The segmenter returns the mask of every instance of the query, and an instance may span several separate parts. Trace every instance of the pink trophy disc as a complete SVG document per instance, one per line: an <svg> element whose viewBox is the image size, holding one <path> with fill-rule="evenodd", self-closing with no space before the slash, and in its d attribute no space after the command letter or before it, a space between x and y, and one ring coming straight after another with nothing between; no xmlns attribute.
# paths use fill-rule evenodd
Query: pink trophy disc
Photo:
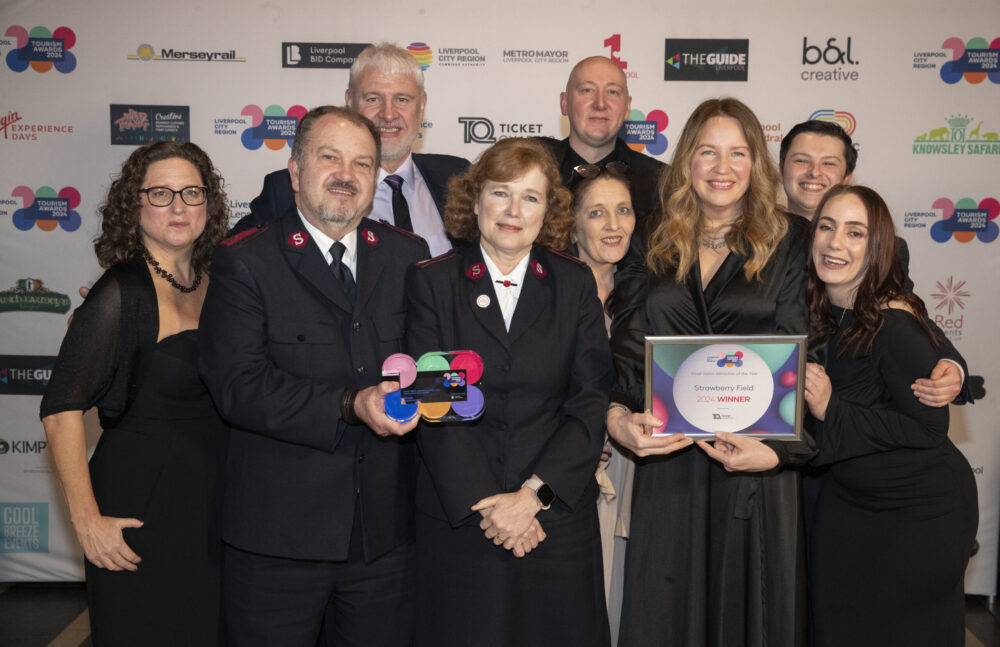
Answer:
<svg viewBox="0 0 1000 647"><path fill-rule="evenodd" d="M386 377L398 375L400 383L400 388L405 388L410 386L414 382L417 372L416 362L410 356L403 353L396 353L386 358L382 366L382 375Z"/></svg>

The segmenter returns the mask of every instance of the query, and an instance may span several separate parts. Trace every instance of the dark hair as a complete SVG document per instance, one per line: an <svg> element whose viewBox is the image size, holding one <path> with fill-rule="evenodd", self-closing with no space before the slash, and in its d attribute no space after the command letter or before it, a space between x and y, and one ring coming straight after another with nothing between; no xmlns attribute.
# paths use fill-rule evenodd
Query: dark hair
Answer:
<svg viewBox="0 0 1000 647"><path fill-rule="evenodd" d="M622 184L628 191L631 197L631 182L628 176L627 170L620 169L613 165L609 166L606 165L600 168L599 174L587 177L574 173L573 177L568 187L572 195L571 206L571 210L574 214L584 199L593 184L599 180L604 179L608 179L616 181Z"/></svg>
<svg viewBox="0 0 1000 647"><path fill-rule="evenodd" d="M215 247L227 234L229 227L229 208L223 180L204 151L194 143L163 141L136 148L123 165L119 176L112 182L106 199L97 211L102 218L101 232L95 240L94 247L100 265L106 269L116 264L129 261L141 252L142 245L139 228L142 203L139 190L151 165L156 162L176 158L188 161L197 169L203 184L207 186L206 219L205 229L195 242L192 257L192 266L199 271L207 271Z"/></svg>
<svg viewBox="0 0 1000 647"><path fill-rule="evenodd" d="M794 138L803 133L810 133L837 138L843 143L846 168L846 175L850 175L855 170L858 154L850 136L840 125L834 122L818 120L810 120L795 125L783 138L780 144L779 155L779 167L783 171L787 153Z"/></svg>
<svg viewBox="0 0 1000 647"><path fill-rule="evenodd" d="M381 165L381 144L379 132L371 120L347 108L330 105L326 105L312 108L299 121L290 156L297 162L301 164L305 150L308 145L311 131L316 121L325 116L332 115L339 117L359 127L367 129L374 141L376 150L375 171L377 177L378 169Z"/></svg>
<svg viewBox="0 0 1000 647"><path fill-rule="evenodd" d="M453 237L472 243L479 241L480 233L474 207L486 182L506 182L518 179L533 169L538 169L547 179L546 211L541 229L535 243L559 250L566 248L575 220L569 208L571 197L567 189L562 185L558 168L551 154L536 140L525 138L508 138L501 140L489 148L464 172L449 181L444 221L447 232Z"/></svg>
<svg viewBox="0 0 1000 647"><path fill-rule="evenodd" d="M818 205L811 227L808 260L808 278L807 301L812 334L811 340L820 340L833 336L838 326L830 311L826 287L817 275L812 249L812 245L825 207L834 198L844 195L854 195L863 203L868 219L868 235L862 279L858 286L853 305L854 320L842 337L839 350L841 354L848 350L870 352L873 341L884 321L883 310L891 300L900 301L907 305L929 336L934 346L939 342L926 323L927 312L922 300L904 287L905 275L899 253L892 217L884 200L871 188L858 185L838 185L829 190Z"/></svg>

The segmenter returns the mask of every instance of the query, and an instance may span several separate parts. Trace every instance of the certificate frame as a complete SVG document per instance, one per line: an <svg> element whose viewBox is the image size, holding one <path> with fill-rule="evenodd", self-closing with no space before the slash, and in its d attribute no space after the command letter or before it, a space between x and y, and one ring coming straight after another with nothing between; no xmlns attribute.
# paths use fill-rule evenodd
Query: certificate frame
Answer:
<svg viewBox="0 0 1000 647"><path fill-rule="evenodd" d="M804 379L807 335L694 335L645 337L645 408L666 423L654 436L682 433L693 438L714 438L716 431L722 430L762 439L792 441L801 440L804 409Z"/></svg>

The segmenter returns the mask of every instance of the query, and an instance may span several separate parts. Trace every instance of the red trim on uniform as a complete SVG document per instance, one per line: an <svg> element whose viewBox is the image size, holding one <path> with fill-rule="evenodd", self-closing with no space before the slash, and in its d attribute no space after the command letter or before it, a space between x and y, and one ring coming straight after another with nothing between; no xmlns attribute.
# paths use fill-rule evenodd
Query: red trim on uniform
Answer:
<svg viewBox="0 0 1000 647"><path fill-rule="evenodd" d="M383 219L379 219L378 222L387 227L414 240L425 240L420 236L413 232L396 226L390 223Z"/></svg>
<svg viewBox="0 0 1000 647"><path fill-rule="evenodd" d="M567 254L553 249L547 250L553 254L574 262L580 265L586 266L586 264L583 260L578 257Z"/></svg>
<svg viewBox="0 0 1000 647"><path fill-rule="evenodd" d="M429 259L422 260L415 263L419 267L426 267L437 263L441 261L446 260L455 256L454 250L450 250L440 255Z"/></svg>
<svg viewBox="0 0 1000 647"><path fill-rule="evenodd" d="M231 246L255 234L261 233L267 229L269 225L265 224L254 228L248 229L225 239L220 243L224 246Z"/></svg>

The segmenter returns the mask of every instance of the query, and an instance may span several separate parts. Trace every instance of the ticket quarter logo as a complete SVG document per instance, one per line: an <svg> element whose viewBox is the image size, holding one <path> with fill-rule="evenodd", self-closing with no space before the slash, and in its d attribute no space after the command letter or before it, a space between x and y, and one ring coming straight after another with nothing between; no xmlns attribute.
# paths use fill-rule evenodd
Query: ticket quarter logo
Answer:
<svg viewBox="0 0 1000 647"><path fill-rule="evenodd" d="M664 81L723 81L746 82L748 77L749 51L749 39L665 39Z"/></svg>
<svg viewBox="0 0 1000 647"><path fill-rule="evenodd" d="M64 26L58 28L53 32L42 26L37 26L28 31L23 26L13 25L6 30L5 36L16 39L16 48L8 51L6 58L7 65L12 71L22 72L30 68L39 73L46 73L53 69L64 74L72 72L78 63L75 55L69 51L75 44L76 36L72 29Z"/></svg>
<svg viewBox="0 0 1000 647"><path fill-rule="evenodd" d="M1000 155L1000 143L995 127L984 127L985 122L965 115L952 115L944 120L948 126L931 127L915 137L912 146L912 153L923 155ZM969 126L973 121L977 124L970 131Z"/></svg>
<svg viewBox="0 0 1000 647"><path fill-rule="evenodd" d="M952 60L945 62L940 69L940 77L945 83L956 84L964 78L968 83L975 84L981 83L988 78L993 84L1000 84L1000 37L996 38L990 43L980 37L973 38L966 42L956 37L950 37L942 45L942 49L952 50Z"/></svg>
<svg viewBox="0 0 1000 647"><path fill-rule="evenodd" d="M994 198L985 198L977 204L972 198L963 198L955 202L947 198L939 198L933 202L932 207L935 211L916 211L904 213L904 228L928 228L931 237L935 242L944 243L952 239L962 243L967 243L977 239L983 243L991 243L997 238L999 230L996 218L1000 215L1000 201Z"/></svg>
<svg viewBox="0 0 1000 647"><path fill-rule="evenodd" d="M856 121L854 117L850 112L842 111L837 111L830 109L822 109L816 111L810 115L809 120L818 120L836 123L842 127L848 136L853 135L856 128Z"/></svg>
<svg viewBox="0 0 1000 647"><path fill-rule="evenodd" d="M425 42L415 42L409 44L406 48L414 58L420 66L422 71L426 71L430 66L432 64L433 56L431 48Z"/></svg>
<svg viewBox="0 0 1000 647"><path fill-rule="evenodd" d="M23 207L16 210L12 216L14 227L25 232L36 226L43 231L52 231L59 227L68 232L76 231L82 223L81 215L75 210L81 202L81 196L74 187L63 187L59 191L44 185L33 192L29 187L21 185L14 189L11 195L22 200Z"/></svg>
<svg viewBox="0 0 1000 647"><path fill-rule="evenodd" d="M287 144L289 148L293 145L295 134L299 120L306 114L307 109L300 105L294 105L286 111L279 105L271 105L264 109L254 104L249 104L243 108L240 114L251 119L251 126L241 133L241 140L244 147L250 150L256 150L264 146L271 150L280 150Z"/></svg>
<svg viewBox="0 0 1000 647"><path fill-rule="evenodd" d="M668 125L669 120L667 114L661 110L654 110L644 115L640 110L633 109L620 130L619 135L631 149L637 152L646 152L652 155L660 155L667 151L668 145L668 139L662 133Z"/></svg>

